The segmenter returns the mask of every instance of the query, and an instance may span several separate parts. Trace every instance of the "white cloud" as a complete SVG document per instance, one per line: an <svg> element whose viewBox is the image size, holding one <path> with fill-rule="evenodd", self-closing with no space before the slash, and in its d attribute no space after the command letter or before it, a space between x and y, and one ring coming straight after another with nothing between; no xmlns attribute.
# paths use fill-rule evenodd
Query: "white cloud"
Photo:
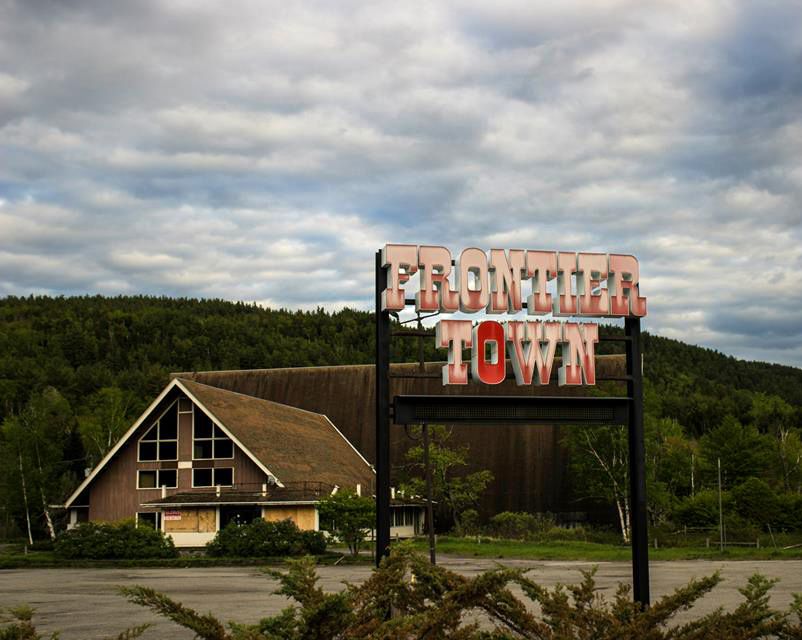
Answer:
<svg viewBox="0 0 802 640"><path fill-rule="evenodd" d="M649 330L747 357L802 364L800 315L802 298L796 283L802 263L802 80L802 8L790 0L758 9L746 1L533 3L520 0L460 3L302 3L239 1L227 4L156 1L123 5L87 0L67 5L18 0L0 7L0 202L0 293L148 293L256 300L295 308L371 306L373 253L384 241L439 242L457 250L468 245L632 252L641 257L644 293L650 298Z"/></svg>

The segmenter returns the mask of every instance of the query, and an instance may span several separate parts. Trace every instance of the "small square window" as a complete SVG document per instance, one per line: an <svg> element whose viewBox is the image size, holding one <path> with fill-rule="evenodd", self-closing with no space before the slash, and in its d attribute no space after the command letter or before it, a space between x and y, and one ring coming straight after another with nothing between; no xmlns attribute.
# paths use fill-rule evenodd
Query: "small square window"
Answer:
<svg viewBox="0 0 802 640"><path fill-rule="evenodd" d="M213 440L196 440L194 444L193 455L194 459L213 459Z"/></svg>
<svg viewBox="0 0 802 640"><path fill-rule="evenodd" d="M164 486L168 488L177 488L177 471L174 469L166 470L168 469L163 469L159 471L159 475L158 479L159 483L159 487Z"/></svg>
<svg viewBox="0 0 802 640"><path fill-rule="evenodd" d="M140 470L138 473L138 488L143 489L156 488L157 476L157 470Z"/></svg>
<svg viewBox="0 0 802 640"><path fill-rule="evenodd" d="M173 442L167 441L169 442L159 442L159 460L177 460L177 442L171 441Z"/></svg>
<svg viewBox="0 0 802 640"><path fill-rule="evenodd" d="M149 442L143 441L139 443L139 455L138 459L141 461L154 461L158 459L157 454L157 442Z"/></svg>
<svg viewBox="0 0 802 640"><path fill-rule="evenodd" d="M193 487L208 487L212 486L212 469L208 468L209 469L193 469Z"/></svg>
<svg viewBox="0 0 802 640"><path fill-rule="evenodd" d="M214 475L215 485L226 486L233 486L233 468L218 468L214 470Z"/></svg>
<svg viewBox="0 0 802 640"><path fill-rule="evenodd" d="M232 458L233 456L233 444L231 440L225 439L227 440L214 440L214 457L219 459Z"/></svg>

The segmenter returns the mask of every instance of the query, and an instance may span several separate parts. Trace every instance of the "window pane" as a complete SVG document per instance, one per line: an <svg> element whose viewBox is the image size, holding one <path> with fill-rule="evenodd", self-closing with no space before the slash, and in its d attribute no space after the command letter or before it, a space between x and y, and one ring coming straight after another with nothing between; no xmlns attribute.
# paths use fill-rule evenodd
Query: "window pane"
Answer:
<svg viewBox="0 0 802 640"><path fill-rule="evenodd" d="M139 460L146 461L150 461L157 460L157 442L139 442Z"/></svg>
<svg viewBox="0 0 802 640"><path fill-rule="evenodd" d="M184 412L188 412L192 410L192 402L187 398L179 398L179 411Z"/></svg>
<svg viewBox="0 0 802 640"><path fill-rule="evenodd" d="M193 469L193 486L198 487L207 487L212 486L212 469Z"/></svg>
<svg viewBox="0 0 802 640"><path fill-rule="evenodd" d="M159 445L159 460L177 460L177 442L160 442Z"/></svg>
<svg viewBox="0 0 802 640"><path fill-rule="evenodd" d="M160 418L159 425L159 438L162 440L168 440L177 439L177 416L176 405L174 405Z"/></svg>
<svg viewBox="0 0 802 640"><path fill-rule="evenodd" d="M215 485L228 486L232 486L233 482L233 468L219 468L214 470Z"/></svg>
<svg viewBox="0 0 802 640"><path fill-rule="evenodd" d="M142 438L142 440L146 440L155 441L157 438L157 426L155 423L146 433Z"/></svg>
<svg viewBox="0 0 802 640"><path fill-rule="evenodd" d="M147 512L143 513L141 512L137 514L137 526L148 526L154 529L156 528L157 516L157 512Z"/></svg>
<svg viewBox="0 0 802 640"><path fill-rule="evenodd" d="M194 446L194 453L193 455L195 459L211 459L213 456L213 441L209 440L202 440L200 441L196 440Z"/></svg>
<svg viewBox="0 0 802 640"><path fill-rule="evenodd" d="M214 429L214 437L217 438L227 438L226 434L217 426L215 424Z"/></svg>
<svg viewBox="0 0 802 640"><path fill-rule="evenodd" d="M139 488L156 488L157 472L154 470L143 470L139 472L139 482L138 484Z"/></svg>
<svg viewBox="0 0 802 640"><path fill-rule="evenodd" d="M177 471L173 469L174 470L160 470L159 475L159 486L165 486L169 488L176 488L177 484L176 480L177 478Z"/></svg>
<svg viewBox="0 0 802 640"><path fill-rule="evenodd" d="M194 414L194 434L196 438L210 438L213 434L213 429L212 431L213 424L209 418L203 412L196 408Z"/></svg>
<svg viewBox="0 0 802 640"><path fill-rule="evenodd" d="M230 440L226 439L224 440L214 440L214 458L233 458L233 444Z"/></svg>

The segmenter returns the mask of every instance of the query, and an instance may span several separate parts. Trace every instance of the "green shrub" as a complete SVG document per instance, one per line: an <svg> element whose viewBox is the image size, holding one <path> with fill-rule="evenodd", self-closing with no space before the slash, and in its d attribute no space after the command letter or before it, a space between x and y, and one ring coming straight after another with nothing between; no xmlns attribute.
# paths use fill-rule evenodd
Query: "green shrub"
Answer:
<svg viewBox="0 0 802 640"><path fill-rule="evenodd" d="M775 521L779 515L780 507L778 497L767 483L757 478L750 478L732 489L731 495L736 513L748 522L763 528Z"/></svg>
<svg viewBox="0 0 802 640"><path fill-rule="evenodd" d="M148 527L137 527L133 520L125 520L118 523L81 523L76 527L59 535L54 545L54 552L57 557L69 559L133 559L177 557L178 553L171 539L161 532Z"/></svg>
<svg viewBox="0 0 802 640"><path fill-rule="evenodd" d="M209 556L250 557L279 557L301 555L306 553L319 554L325 551L326 543L325 536L320 532L307 531L302 532L291 519L274 522L269 522L262 519L254 519L250 524L242 525L231 523L222 530L218 532L214 539L207 544L206 549Z"/></svg>
<svg viewBox="0 0 802 640"><path fill-rule="evenodd" d="M721 638L736 640L791 639L802 638L802 599L798 595L787 614L769 607L769 594L774 582L755 574L740 591L744 601L730 613L721 608L681 625L674 622L673 616L688 609L722 580L718 574L695 580L645 608L631 601L629 585L621 584L612 598L597 590L593 571L584 572L581 583L547 588L528 578L526 569L498 567L469 578L436 565L400 545L362 585L349 585L339 593L327 593L317 583L314 559L291 560L288 573L267 572L281 582L277 593L293 599L298 604L253 624L230 623L230 633L222 622L210 614L201 614L149 588L138 586L120 589L129 600L179 624L205 640L351 639L362 638L409 640L421 638L475 640L539 639L546 640L717 640Z"/></svg>
<svg viewBox="0 0 802 640"><path fill-rule="evenodd" d="M531 539L540 537L557 525L554 519L550 514L534 514L526 512L507 512L497 514L491 518L488 528L488 533L496 537L510 539Z"/></svg>
<svg viewBox="0 0 802 640"><path fill-rule="evenodd" d="M719 523L719 510L718 495L716 491L706 490L698 493L692 497L688 497L681 501L673 513L672 520L679 525L694 528L717 527ZM722 496L725 514L730 504L730 496L725 492Z"/></svg>
<svg viewBox="0 0 802 640"><path fill-rule="evenodd" d="M33 544L28 545L28 551L54 551L54 541L50 540L38 540L33 542Z"/></svg>
<svg viewBox="0 0 802 640"><path fill-rule="evenodd" d="M802 531L802 495L796 494L780 494L777 499L778 505L778 515L771 524L772 528L778 531Z"/></svg>
<svg viewBox="0 0 802 640"><path fill-rule="evenodd" d="M479 512L475 509L467 509L462 514L460 519L461 521L461 526L463 534L468 535L476 535L481 533L481 527L479 521Z"/></svg>

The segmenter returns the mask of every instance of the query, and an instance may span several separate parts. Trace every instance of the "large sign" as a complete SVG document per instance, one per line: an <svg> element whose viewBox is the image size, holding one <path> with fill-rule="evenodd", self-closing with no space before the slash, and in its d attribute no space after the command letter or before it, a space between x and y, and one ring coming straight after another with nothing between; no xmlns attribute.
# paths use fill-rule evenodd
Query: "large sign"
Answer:
<svg viewBox="0 0 802 640"><path fill-rule="evenodd" d="M444 319L437 322L435 335L438 348L448 349L448 364L443 367L443 384L468 384L468 364L463 361L463 349L471 349L471 371L474 381L497 385L505 379L507 356L511 362L517 385L548 384L556 351L560 347L561 363L558 373L558 385L595 385L595 345L598 341L598 325L594 323L554 320L553 317L641 317L646 315L646 298L639 295L639 261L632 255L546 251L490 249L489 254L478 248L465 248L454 261L451 252L445 247L389 244L382 249L381 260L387 274L387 285L381 296L382 310L399 311L404 310L407 293L405 285L415 273L419 273L419 286L414 298L416 311L446 314L515 314L526 310L526 316L549 316L553 319L487 320L475 323L470 319ZM531 282L525 305L522 297L522 283Z"/></svg>

